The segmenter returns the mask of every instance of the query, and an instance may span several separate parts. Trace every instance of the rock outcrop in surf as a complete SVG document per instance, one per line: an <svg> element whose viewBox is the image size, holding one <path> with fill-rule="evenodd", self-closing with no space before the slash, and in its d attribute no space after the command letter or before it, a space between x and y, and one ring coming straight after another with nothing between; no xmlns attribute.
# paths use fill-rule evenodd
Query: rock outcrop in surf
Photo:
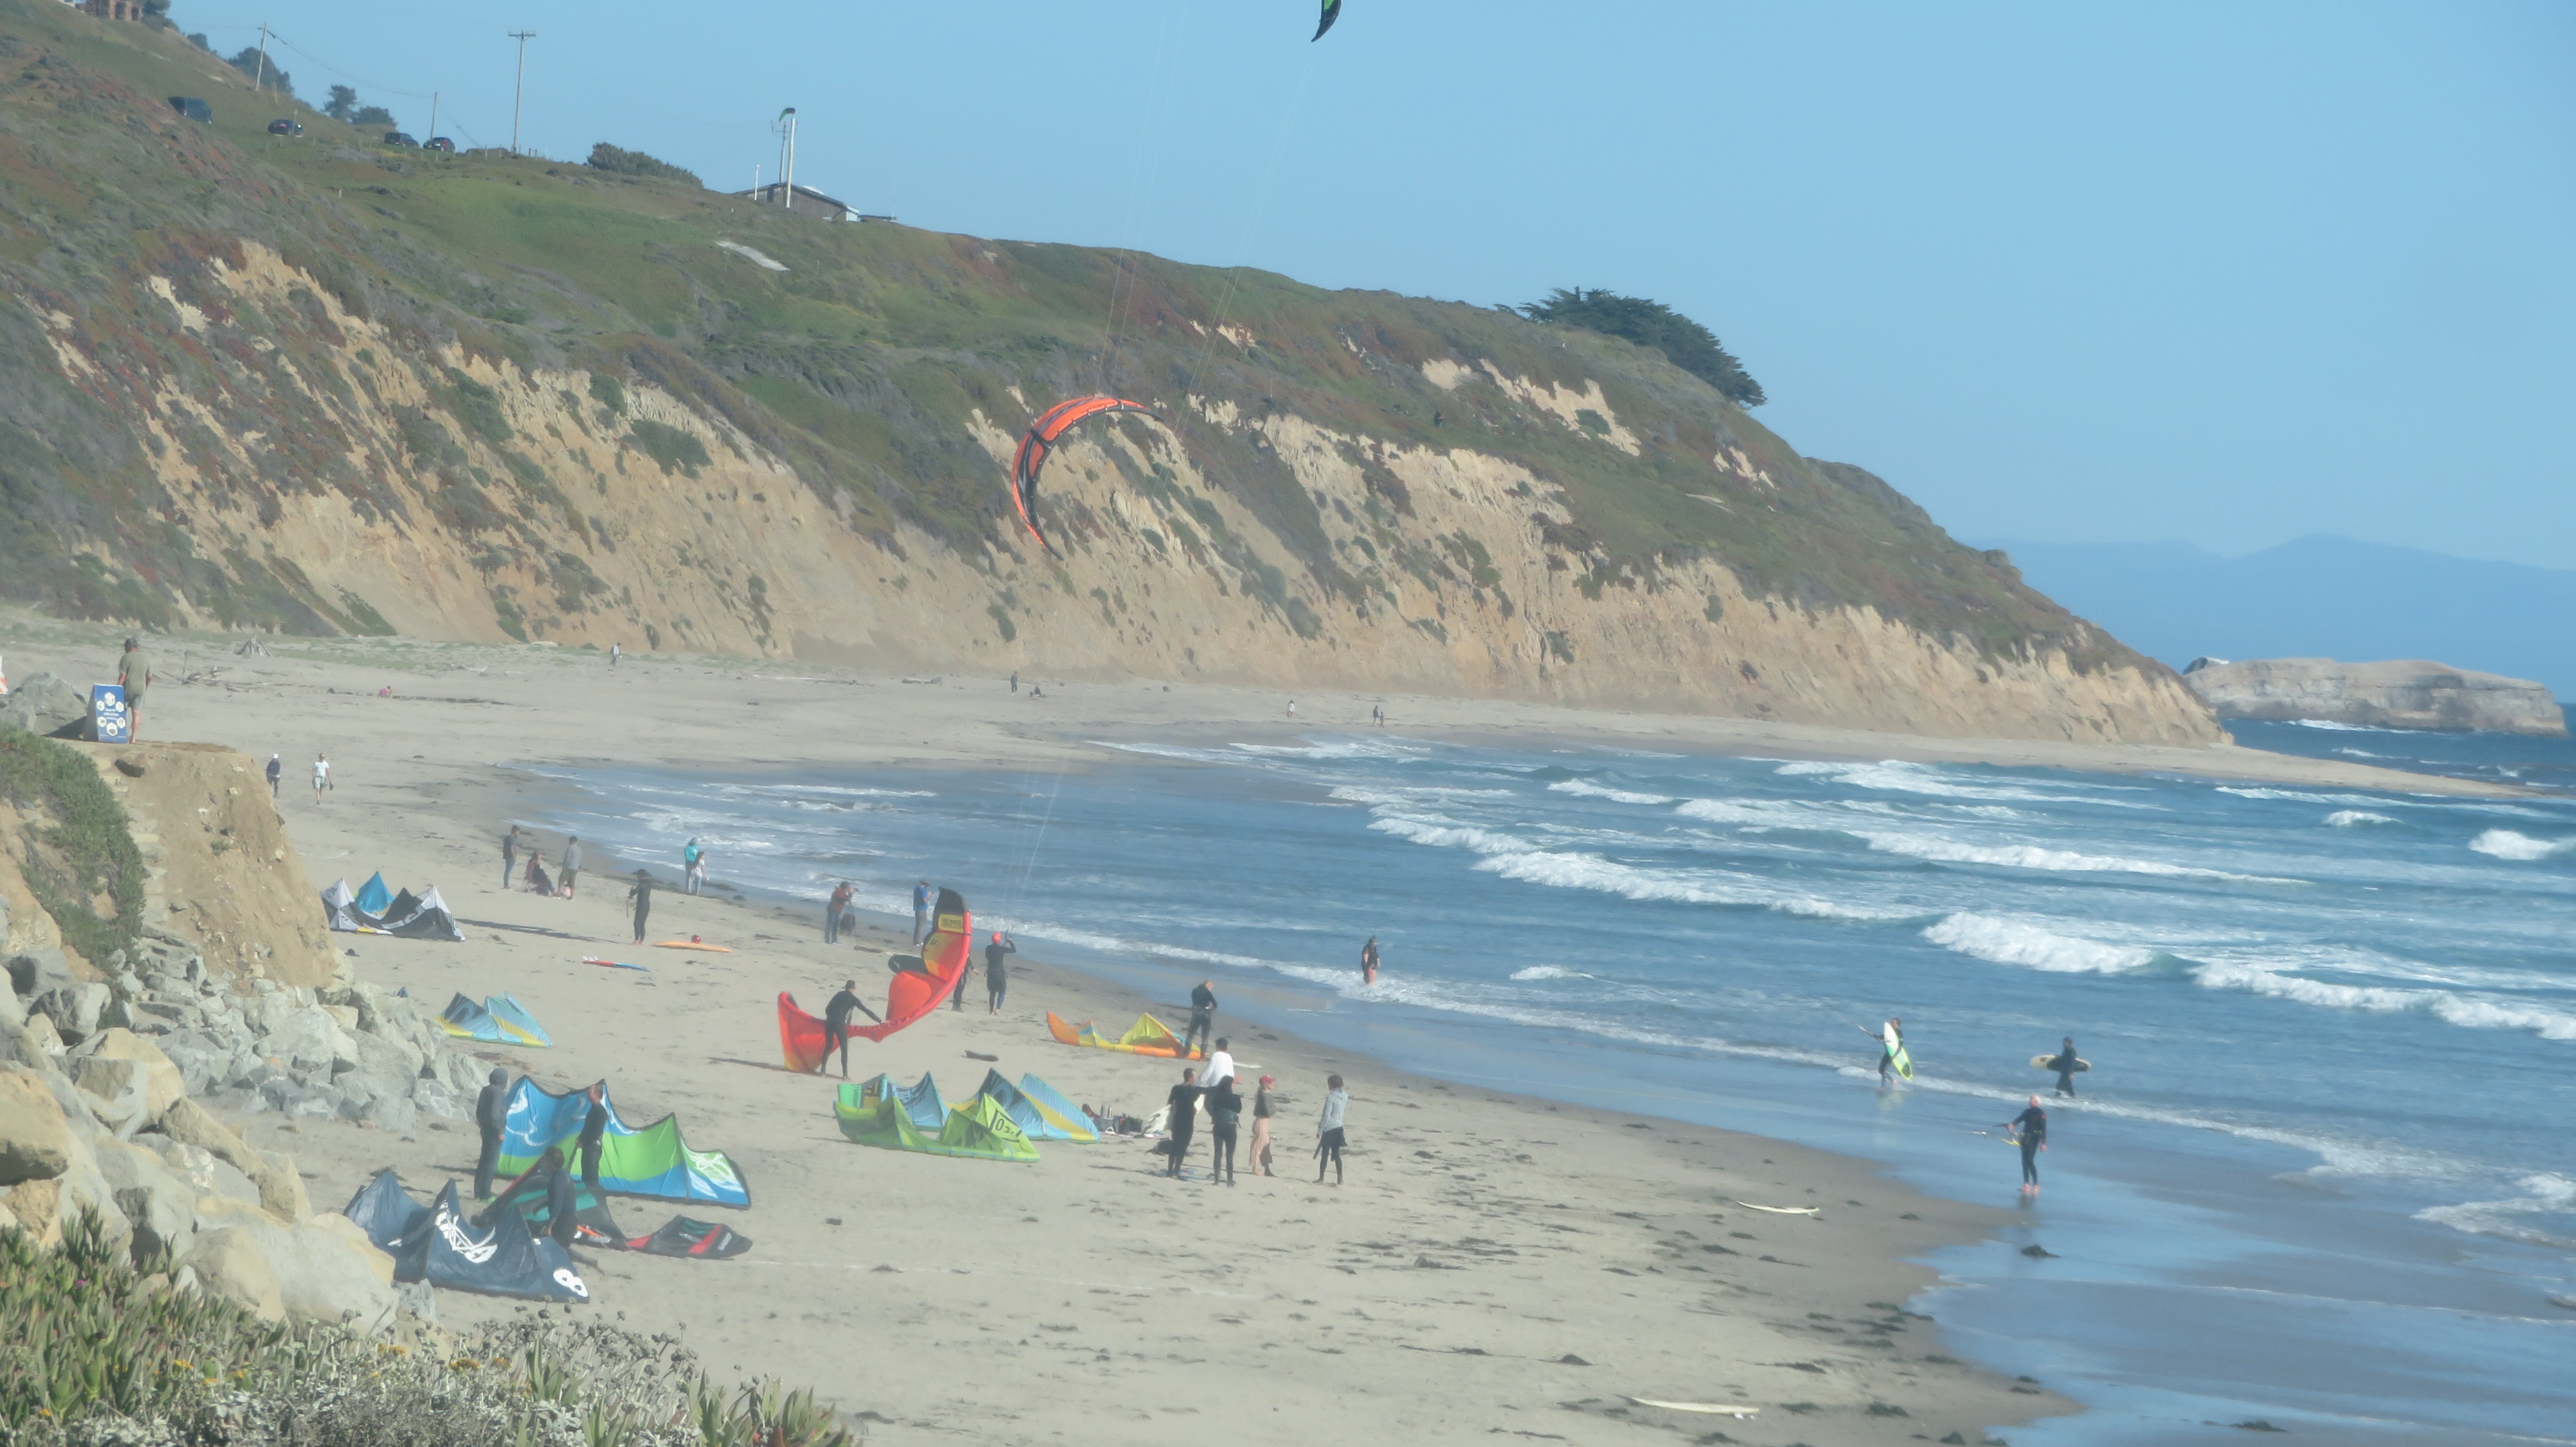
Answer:
<svg viewBox="0 0 2576 1447"><path fill-rule="evenodd" d="M2310 720L2391 729L2500 732L2543 737L2567 737L2565 713L2544 684L2417 660L2346 663L2329 659L2295 658L2241 661L2197 660L2183 680L2223 718L2280 721Z"/></svg>

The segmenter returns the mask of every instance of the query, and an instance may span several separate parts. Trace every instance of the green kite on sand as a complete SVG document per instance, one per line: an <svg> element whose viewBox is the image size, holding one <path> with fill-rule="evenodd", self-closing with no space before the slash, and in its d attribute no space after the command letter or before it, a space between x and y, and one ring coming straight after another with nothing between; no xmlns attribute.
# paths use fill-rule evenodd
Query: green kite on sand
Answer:
<svg viewBox="0 0 2576 1447"><path fill-rule="evenodd" d="M967 1158L1033 1163L1039 1159L1036 1148L995 1100L982 1094L951 1108L936 1136L922 1131L896 1092L870 1089L878 1082L843 1082L834 1109L842 1134L857 1145Z"/></svg>

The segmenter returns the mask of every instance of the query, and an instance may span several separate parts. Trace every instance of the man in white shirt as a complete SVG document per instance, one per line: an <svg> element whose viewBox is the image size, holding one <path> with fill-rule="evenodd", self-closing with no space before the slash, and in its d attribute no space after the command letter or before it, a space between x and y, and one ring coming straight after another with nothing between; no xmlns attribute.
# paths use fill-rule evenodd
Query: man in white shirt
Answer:
<svg viewBox="0 0 2576 1447"><path fill-rule="evenodd" d="M1214 1047L1197 1083L1205 1090L1213 1090L1219 1081L1232 1079L1237 1072L1230 1054L1230 1039L1220 1038L1214 1042Z"/></svg>

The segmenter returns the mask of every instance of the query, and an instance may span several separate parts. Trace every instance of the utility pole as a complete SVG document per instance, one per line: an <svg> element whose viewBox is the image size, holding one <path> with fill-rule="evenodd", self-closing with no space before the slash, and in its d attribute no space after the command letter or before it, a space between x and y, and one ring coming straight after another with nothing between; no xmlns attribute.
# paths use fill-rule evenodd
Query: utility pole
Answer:
<svg viewBox="0 0 2576 1447"><path fill-rule="evenodd" d="M535 37L536 31L509 32L510 37L519 42L518 77L514 98L512 152L514 156L520 154L520 121L524 92L525 48L527 41Z"/></svg>
<svg viewBox="0 0 2576 1447"><path fill-rule="evenodd" d="M782 166L782 205L792 210L794 189L793 174L797 112L793 106L781 111L779 124L783 129Z"/></svg>
<svg viewBox="0 0 2576 1447"><path fill-rule="evenodd" d="M428 133L429 138L435 139L437 133L436 121L439 105L439 92L433 92L433 106Z"/></svg>
<svg viewBox="0 0 2576 1447"><path fill-rule="evenodd" d="M269 25L264 21L260 27L261 35L255 85L255 90L264 90L265 62L265 55L269 34Z"/></svg>

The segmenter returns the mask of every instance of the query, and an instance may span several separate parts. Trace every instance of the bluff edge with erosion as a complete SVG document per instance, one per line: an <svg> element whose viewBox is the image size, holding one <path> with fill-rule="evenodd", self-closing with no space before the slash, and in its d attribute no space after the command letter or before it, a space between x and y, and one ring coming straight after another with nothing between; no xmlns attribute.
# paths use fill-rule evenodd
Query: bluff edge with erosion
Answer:
<svg viewBox="0 0 2576 1447"><path fill-rule="evenodd" d="M2350 663L2314 658L2237 661L2199 660L2184 674L2184 681L2222 717L2275 721L2309 720L2394 729L2441 731L2489 731L2540 737L2567 737L2565 713L2544 684L2418 660Z"/></svg>
<svg viewBox="0 0 2576 1447"><path fill-rule="evenodd" d="M0 592L64 615L207 626L702 650L874 665L1487 695L1968 737L2207 745L2224 735L2178 678L2024 585L2005 557L1964 548L1876 476L1807 458L1659 353L1488 308L1305 287L1268 273L1183 266L1140 254L817 221L698 190L531 158L394 152L301 107L304 138L261 133L276 106L176 36L29 0L0 0L0 550L12 556ZM1017 526L1002 481L1016 431L1057 398L1123 394L1157 409L1072 433L1047 470L1043 510L1065 556L1047 558ZM213 100L213 124L182 120L162 97L187 90Z"/></svg>

